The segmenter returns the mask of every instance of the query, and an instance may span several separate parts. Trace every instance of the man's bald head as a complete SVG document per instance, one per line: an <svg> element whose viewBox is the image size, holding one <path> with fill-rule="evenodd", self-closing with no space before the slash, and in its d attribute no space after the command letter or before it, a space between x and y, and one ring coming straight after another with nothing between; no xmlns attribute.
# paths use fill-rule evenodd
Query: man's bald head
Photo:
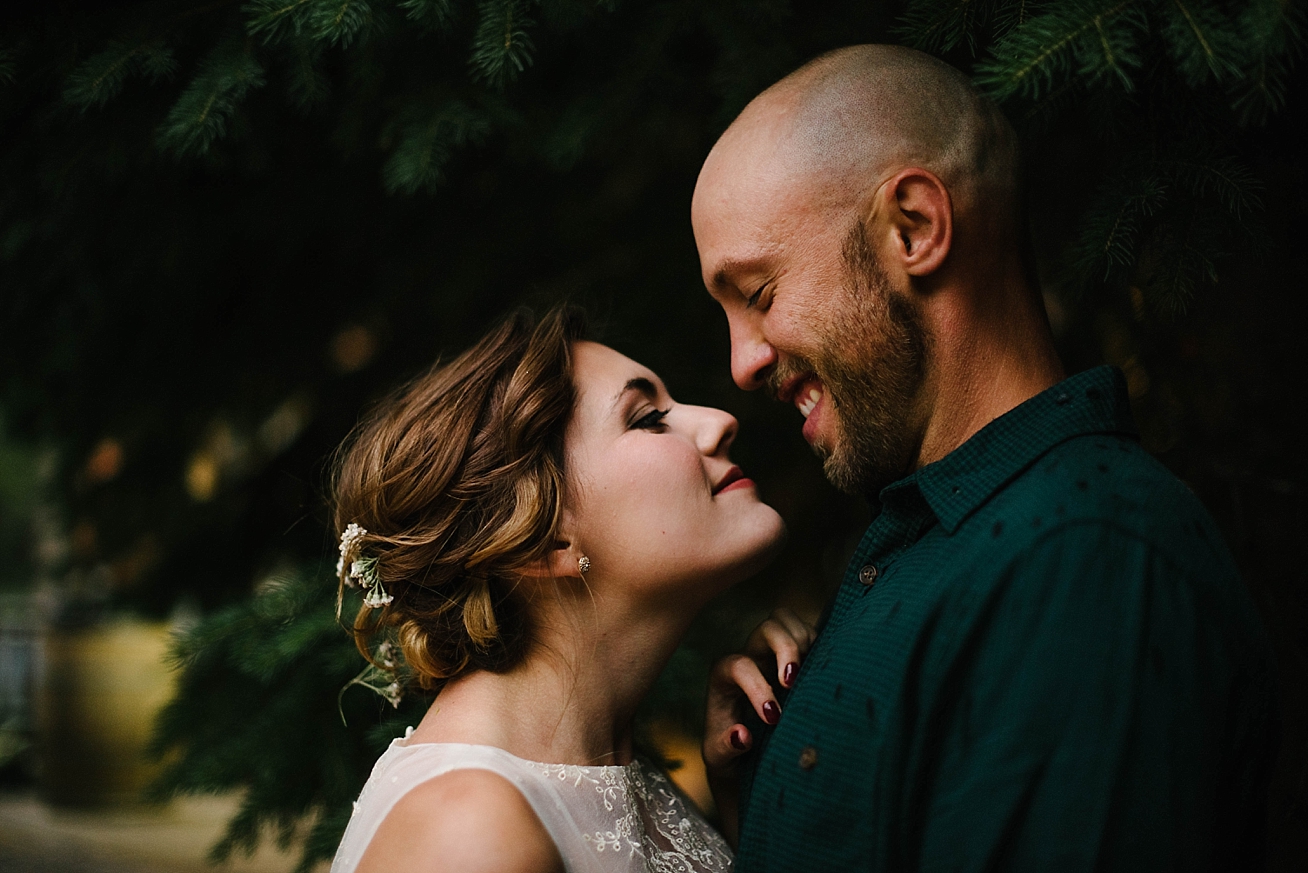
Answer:
<svg viewBox="0 0 1308 873"><path fill-rule="evenodd" d="M722 165L769 163L772 178L796 184L825 201L847 202L850 196L859 197L901 167L916 166L934 172L949 189L958 211L970 212L979 206L994 217L993 206L1011 214L1017 174L1017 136L997 108L974 89L962 73L925 53L897 46L865 45L840 49L816 58L763 93L748 106L724 134L705 166L705 176L726 168Z"/></svg>
<svg viewBox="0 0 1308 873"><path fill-rule="evenodd" d="M804 415L804 437L825 459L828 478L844 489L871 491L949 452L982 425L1057 380L1061 371L1037 286L1027 268L1018 218L1016 135L1001 113L955 69L920 52L892 46L856 46L825 54L784 79L751 102L713 148L696 184L691 216L705 284L728 318L734 381L745 390L766 386Z"/></svg>

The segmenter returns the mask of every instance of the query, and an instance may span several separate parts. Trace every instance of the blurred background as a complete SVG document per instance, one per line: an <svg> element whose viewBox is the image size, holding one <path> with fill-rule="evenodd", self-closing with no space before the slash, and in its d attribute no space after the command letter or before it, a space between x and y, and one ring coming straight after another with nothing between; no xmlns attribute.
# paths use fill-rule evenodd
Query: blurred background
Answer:
<svg viewBox="0 0 1308 873"><path fill-rule="evenodd" d="M686 765L676 772L692 795L705 668L777 602L815 616L870 516L866 505L833 492L802 440L795 411L730 385L725 319L703 290L688 215L698 167L717 136L752 96L811 57L844 44L897 41L931 51L965 70L1004 107L1024 138L1033 248L1052 324L1071 372L1106 362L1124 369L1145 444L1199 494L1220 523L1276 644L1282 684L1283 742L1269 817L1273 870L1308 870L1308 526L1303 425L1306 194L1302 151L1304 8L1297 0L809 0L163 0L104 4L71 0L0 12L0 807L0 869L189 870L210 847L236 869L306 869L330 855L373 759L426 705L412 694L396 709L351 679L371 679L334 618L336 540L324 504L326 461L368 404L439 357L454 354L515 305L585 304L605 341L659 371L679 400L728 408L743 424L734 455L790 524L790 548L770 570L711 605L673 659L641 717L647 747ZM126 827L156 855L103 842ZM157 848L184 831L172 856Z"/></svg>

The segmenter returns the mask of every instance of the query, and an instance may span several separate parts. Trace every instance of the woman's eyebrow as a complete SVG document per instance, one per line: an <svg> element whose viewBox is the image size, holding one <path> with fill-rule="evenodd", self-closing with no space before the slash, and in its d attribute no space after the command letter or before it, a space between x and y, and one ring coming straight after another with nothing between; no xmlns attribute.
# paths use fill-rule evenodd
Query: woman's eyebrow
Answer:
<svg viewBox="0 0 1308 873"><path fill-rule="evenodd" d="M616 406L629 391L636 391L648 397L652 398L658 396L658 389L650 379L643 377L635 377L627 381L621 391L614 397L613 404Z"/></svg>

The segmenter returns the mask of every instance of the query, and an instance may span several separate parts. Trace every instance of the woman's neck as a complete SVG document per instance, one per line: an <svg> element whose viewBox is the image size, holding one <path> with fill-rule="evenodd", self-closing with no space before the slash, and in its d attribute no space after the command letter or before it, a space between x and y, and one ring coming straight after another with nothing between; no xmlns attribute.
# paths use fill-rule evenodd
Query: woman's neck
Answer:
<svg viewBox="0 0 1308 873"><path fill-rule="evenodd" d="M626 764L632 757L632 720L639 705L675 649L689 622L684 608L663 613L635 608L620 610L609 605L589 604L568 617L540 620L533 649L519 666L504 674L476 671L447 684L411 738L417 742L457 742L497 746L525 759L552 763L595 765Z"/></svg>

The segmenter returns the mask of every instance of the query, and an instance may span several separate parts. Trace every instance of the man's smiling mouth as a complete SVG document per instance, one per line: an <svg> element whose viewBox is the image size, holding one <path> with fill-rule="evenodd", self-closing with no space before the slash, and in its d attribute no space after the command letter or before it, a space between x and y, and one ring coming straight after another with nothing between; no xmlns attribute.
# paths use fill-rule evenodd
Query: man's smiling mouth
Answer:
<svg viewBox="0 0 1308 873"><path fill-rule="evenodd" d="M806 419L810 416L814 409L823 397L823 393L817 386L807 388L809 389L801 396L796 398L795 405Z"/></svg>
<svg viewBox="0 0 1308 873"><path fill-rule="evenodd" d="M784 398L793 404L807 420L826 395L825 387L820 378L810 371L792 381L786 386L786 394Z"/></svg>

